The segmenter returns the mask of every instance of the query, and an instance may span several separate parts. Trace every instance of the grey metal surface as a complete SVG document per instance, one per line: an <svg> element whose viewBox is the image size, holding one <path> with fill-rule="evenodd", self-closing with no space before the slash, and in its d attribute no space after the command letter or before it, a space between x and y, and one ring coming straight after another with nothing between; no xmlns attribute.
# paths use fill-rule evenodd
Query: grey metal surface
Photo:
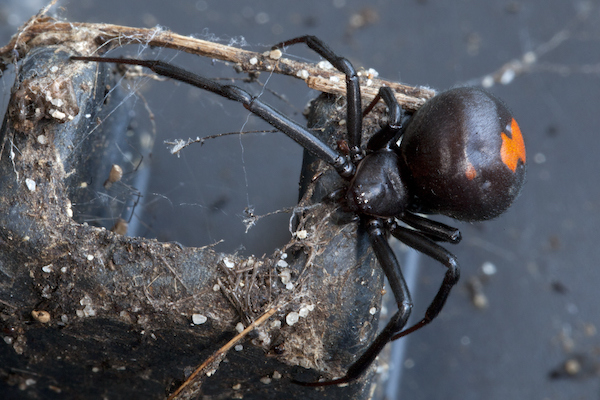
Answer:
<svg viewBox="0 0 600 400"><path fill-rule="evenodd" d="M600 189L596 172L600 169L597 107L600 86L598 66L598 1L419 1L381 1L370 3L337 0L332 2L204 1L115 1L68 3L59 14L75 21L104 22L148 27L159 24L177 32L215 38L227 43L243 36L250 49L263 49L275 42L303 34L316 34L359 66L375 68L383 77L442 89L460 83L479 83L482 77L499 71L506 63L529 54L537 59L507 85L496 85L491 89L511 106L520 124L527 144L529 168L526 187L512 209L497 220L480 224L460 225L465 241L451 249L458 255L462 266L462 279L437 322L408 338L398 398L423 399L532 399L591 399L600 397L597 348L599 260ZM232 137L187 150L181 159L173 158L160 144L163 140L258 128L241 107L171 82L151 82L140 89L154 114L159 139L152 158L154 181L139 216L150 236L200 247L225 238L221 251L245 247L245 253L268 253L287 241L287 215L264 218L246 234L240 216L246 206L254 205L258 215L294 205L302 150L282 135ZM303 105L316 94L288 78L269 77L267 87L287 97L294 107L270 97L265 98L300 121ZM170 52L139 46L128 51L146 58L159 57L212 76L232 76L231 70ZM423 312L442 278L443 269L423 257L417 284L415 316ZM550 379L549 374L574 355L583 355L590 372L579 379ZM7 23L0 32L3 42L30 13L12 14L18 7L7 1L1 10ZM479 276L489 306L479 310L471 300L468 281ZM314 60L318 57L298 46L289 52ZM495 265L495 274L485 277L480 267L488 261ZM148 120L139 96L138 120ZM2 84L4 99L10 85Z"/></svg>

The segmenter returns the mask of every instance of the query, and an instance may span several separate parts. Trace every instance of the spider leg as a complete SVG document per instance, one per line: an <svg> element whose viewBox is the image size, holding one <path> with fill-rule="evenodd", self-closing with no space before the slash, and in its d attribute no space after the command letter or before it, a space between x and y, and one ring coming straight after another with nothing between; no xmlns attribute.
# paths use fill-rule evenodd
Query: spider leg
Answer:
<svg viewBox="0 0 600 400"><path fill-rule="evenodd" d="M412 227L417 229L420 233L435 241L449 242L453 244L456 244L460 242L462 238L460 230L447 225L406 211L399 219Z"/></svg>
<svg viewBox="0 0 600 400"><path fill-rule="evenodd" d="M348 138L350 150L353 161L358 162L362 157L362 152L360 148L362 131L362 109L360 87L359 79L355 69L349 60L336 54L319 38L311 35L307 35L288 40L277 44L272 47L274 49L282 48L293 44L304 43L311 49L333 65L333 67L345 74L346 78L347 116L347 122Z"/></svg>
<svg viewBox="0 0 600 400"><path fill-rule="evenodd" d="M388 121L385 126L373 135L369 140L367 144L367 149L374 151L382 149L387 146L394 145L393 140L402 129L402 119L404 115L403 109L402 109L397 101L391 88L384 86L380 87L377 95L365 110L365 115L372 110L372 109L381 98L388 108Z"/></svg>
<svg viewBox="0 0 600 400"><path fill-rule="evenodd" d="M367 370L382 350L406 324L413 306L411 296L407 285L402 273L400 265L393 251L389 245L385 229L386 223L380 218L370 218L367 222L367 232L373 249L379 263L384 271L397 303L398 310L368 348L348 369L345 376L330 381L306 382L292 381L300 385L313 387L335 385L349 382L357 378Z"/></svg>
<svg viewBox="0 0 600 400"><path fill-rule="evenodd" d="M348 159L329 147L306 129L241 88L233 85L226 85L190 72L171 64L156 60L142 60L113 58L72 56L72 60L103 62L136 65L148 68L159 75L165 76L214 93L231 100L239 102L247 109L285 134L304 148L336 169L341 176L348 178L354 175L355 167Z"/></svg>
<svg viewBox="0 0 600 400"><path fill-rule="evenodd" d="M391 227L390 231L392 235L405 244L429 256L443 264L447 269L444 279L435 297L427 309L424 317L417 323L399 333L393 335L391 340L395 340L399 338L407 335L421 328L431 322L441 311L446 301L451 290L459 280L460 274L459 266L456 257L444 248L433 241L426 236L407 228L401 227L394 223Z"/></svg>

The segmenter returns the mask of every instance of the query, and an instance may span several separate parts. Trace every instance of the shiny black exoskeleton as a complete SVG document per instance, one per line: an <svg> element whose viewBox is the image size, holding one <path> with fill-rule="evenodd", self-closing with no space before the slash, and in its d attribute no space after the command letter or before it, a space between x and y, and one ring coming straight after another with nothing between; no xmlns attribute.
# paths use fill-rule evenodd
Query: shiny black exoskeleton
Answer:
<svg viewBox="0 0 600 400"><path fill-rule="evenodd" d="M405 131L401 146L401 154L408 173L412 193L419 200L413 206L417 211L443 214L463 221L481 221L497 217L507 209L519 194L525 178L526 152L519 126L508 109L501 101L482 89L472 88L457 88L439 94L425 104L411 119Z"/></svg>
<svg viewBox="0 0 600 400"><path fill-rule="evenodd" d="M412 332L431 322L441 311L452 288L458 281L460 274L456 257L436 242L460 242L460 231L416 213L439 213L461 220L476 221L494 218L506 210L519 193L525 177L525 148L519 127L504 104L486 91L475 88L458 88L441 93L430 100L411 117L406 128L402 128L403 112L389 87L381 87L375 101L383 100L388 107L388 123L369 140L365 148L361 148L362 124L362 105L358 75L349 60L338 56L315 36L304 36L277 44L275 49L303 42L346 75L347 100L346 119L349 155L328 146L306 129L239 87L222 84L160 61L88 57L71 57L77 60L139 65L149 68L158 74L187 83L241 103L249 110L290 137L314 155L331 165L348 183L344 197L348 208L354 211L366 228L374 252L387 277L399 309L368 348L349 368L345 376L334 380L317 382L293 382L307 386L321 386L346 383L360 376L372 363L387 343ZM411 247L435 259L447 268L442 284L422 319L409 328L405 328L412 309L412 300L400 266L388 243L389 233Z"/></svg>
<svg viewBox="0 0 600 400"><path fill-rule="evenodd" d="M395 145L398 137L394 136L385 146L367 155L359 164L348 191L347 200L355 211L383 218L400 216L406 211L443 214L462 221L479 221L495 218L506 210L518 195L525 179L525 148L519 127L505 105L491 94L481 89L464 87L452 89L437 95L429 101L413 115L403 132L400 146Z"/></svg>

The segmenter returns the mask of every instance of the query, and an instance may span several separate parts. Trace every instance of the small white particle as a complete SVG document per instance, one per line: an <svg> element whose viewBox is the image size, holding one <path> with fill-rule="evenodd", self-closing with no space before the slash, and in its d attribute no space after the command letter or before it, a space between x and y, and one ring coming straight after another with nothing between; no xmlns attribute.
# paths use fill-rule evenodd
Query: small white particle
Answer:
<svg viewBox="0 0 600 400"><path fill-rule="evenodd" d="M284 268L288 267L288 263L282 259L280 259L277 263L276 265L279 267Z"/></svg>
<svg viewBox="0 0 600 400"><path fill-rule="evenodd" d="M269 51L269 57L272 59L277 60L281 58L282 57L282 53L281 50L277 49L276 49Z"/></svg>
<svg viewBox="0 0 600 400"><path fill-rule="evenodd" d="M33 180L29 178L26 178L25 181L26 185L29 190L29 191L34 192L36 189L36 182Z"/></svg>
<svg viewBox="0 0 600 400"><path fill-rule="evenodd" d="M489 276L492 275L496 274L497 270L496 266L491 262L487 261L482 264L481 269L484 274Z"/></svg>
<svg viewBox="0 0 600 400"><path fill-rule="evenodd" d="M201 314L193 314L192 316L192 320L193 324L198 325L203 324L207 321L207 317Z"/></svg>
<svg viewBox="0 0 600 400"><path fill-rule="evenodd" d="M238 384L233 385L232 388L233 390L237 390L236 391L241 389L241 384L238 383Z"/></svg>
<svg viewBox="0 0 600 400"><path fill-rule="evenodd" d="M481 293L474 293L472 297L472 301L473 305L479 309L484 309L488 307L489 303L489 302L485 294Z"/></svg>
<svg viewBox="0 0 600 400"><path fill-rule="evenodd" d="M491 88L494 84L494 78L490 75L488 75L483 78L481 83L484 88Z"/></svg>
<svg viewBox="0 0 600 400"><path fill-rule="evenodd" d="M234 268L235 265L236 264L227 258L225 258L224 257L223 262L225 266L226 267L231 269Z"/></svg>
<svg viewBox="0 0 600 400"><path fill-rule="evenodd" d="M259 380L264 384L270 384L272 381L272 379L268 377L264 377Z"/></svg>
<svg viewBox="0 0 600 400"><path fill-rule="evenodd" d="M292 282L288 282L286 285L286 289L289 290L293 290L294 288L294 284Z"/></svg>
<svg viewBox="0 0 600 400"><path fill-rule="evenodd" d="M236 326L236 330L239 334L240 333L245 329L244 325L240 322L238 322Z"/></svg>
<svg viewBox="0 0 600 400"><path fill-rule="evenodd" d="M49 113L52 117L59 120L63 120L66 118L66 114L60 111L52 109Z"/></svg>
<svg viewBox="0 0 600 400"><path fill-rule="evenodd" d="M534 162L538 164L542 164L546 162L546 156L542 153L536 153L534 156Z"/></svg>
<svg viewBox="0 0 600 400"><path fill-rule="evenodd" d="M213 287L213 291L218 292L220 290L220 286L217 284L216 283Z"/></svg>
<svg viewBox="0 0 600 400"><path fill-rule="evenodd" d="M85 118L87 119L91 118L91 114L87 113L89 114L85 114Z"/></svg>
<svg viewBox="0 0 600 400"><path fill-rule="evenodd" d="M332 64L328 61L324 60L317 63L317 66L322 69L327 70L333 69L333 68Z"/></svg>
<svg viewBox="0 0 600 400"><path fill-rule="evenodd" d="M379 72L372 68L369 68L367 71L369 79L370 78L375 78L379 76Z"/></svg>
<svg viewBox="0 0 600 400"><path fill-rule="evenodd" d="M43 267L42 266L42 271L46 273L48 273L52 272L53 268L53 265L51 264L49 264L47 265Z"/></svg>
<svg viewBox="0 0 600 400"><path fill-rule="evenodd" d="M286 317L286 323L290 326L294 325L299 319L299 314L296 312L290 312Z"/></svg>
<svg viewBox="0 0 600 400"><path fill-rule="evenodd" d="M238 344L234 346L234 349L239 352L240 351L244 350L243 349L243 345L239 344Z"/></svg>
<svg viewBox="0 0 600 400"><path fill-rule="evenodd" d="M271 329L279 329L281 326L281 321L279 320L273 320L270 325Z"/></svg>
<svg viewBox="0 0 600 400"><path fill-rule="evenodd" d="M249 61L250 64L252 65L256 65L258 63L258 59L256 57L252 57Z"/></svg>
<svg viewBox="0 0 600 400"><path fill-rule="evenodd" d="M87 255L87 257L86 257L88 261L92 261L94 258L94 256L90 254L91 255Z"/></svg>
<svg viewBox="0 0 600 400"><path fill-rule="evenodd" d="M288 268L284 268L279 274L281 281L284 285L287 285L291 280L291 270Z"/></svg>
<svg viewBox="0 0 600 400"><path fill-rule="evenodd" d="M372 79L368 79L366 82L366 86L371 86L373 83Z"/></svg>
<svg viewBox="0 0 600 400"><path fill-rule="evenodd" d="M308 236L308 232L305 230L301 230L296 232L295 233L296 237L301 240L303 240L307 238Z"/></svg>
<svg viewBox="0 0 600 400"><path fill-rule="evenodd" d="M330 76L329 80L332 82L335 82L336 83L340 81L340 78L337 76Z"/></svg>
<svg viewBox="0 0 600 400"><path fill-rule="evenodd" d="M532 64L536 62L537 58L536 54L532 51L530 51L524 54L522 59L524 64Z"/></svg>
<svg viewBox="0 0 600 400"><path fill-rule="evenodd" d="M306 79L310 76L309 72L306 70L302 69L296 73L297 77L298 77L305 80Z"/></svg>
<svg viewBox="0 0 600 400"><path fill-rule="evenodd" d="M514 69L510 68L506 70L505 70L501 76L500 81L501 84L506 85L512 82L516 75Z"/></svg>
<svg viewBox="0 0 600 400"><path fill-rule="evenodd" d="M89 305L84 307L83 312L84 316L88 317L92 317L96 315L96 310L91 306Z"/></svg>
<svg viewBox="0 0 600 400"><path fill-rule="evenodd" d="M376 307L372 307L369 311L369 312L371 315L375 315L377 311L377 308Z"/></svg>
<svg viewBox="0 0 600 400"><path fill-rule="evenodd" d="M43 145L47 144L47 140L46 136L42 134L43 135L39 135L37 138L38 143L42 144Z"/></svg>
<svg viewBox="0 0 600 400"><path fill-rule="evenodd" d="M83 298L80 299L80 304L84 306L93 304L92 303L92 299L86 294Z"/></svg>
<svg viewBox="0 0 600 400"><path fill-rule="evenodd" d="M282 378L281 372L280 374L278 371L274 371L272 375L272 378L277 380Z"/></svg>
<svg viewBox="0 0 600 400"><path fill-rule="evenodd" d="M59 107L63 106L64 105L64 101L62 99L58 98L50 98L49 100L51 104L56 106Z"/></svg>
<svg viewBox="0 0 600 400"><path fill-rule="evenodd" d="M303 306L299 311L299 317L304 317L308 316L309 312L311 311L309 307L307 306Z"/></svg>

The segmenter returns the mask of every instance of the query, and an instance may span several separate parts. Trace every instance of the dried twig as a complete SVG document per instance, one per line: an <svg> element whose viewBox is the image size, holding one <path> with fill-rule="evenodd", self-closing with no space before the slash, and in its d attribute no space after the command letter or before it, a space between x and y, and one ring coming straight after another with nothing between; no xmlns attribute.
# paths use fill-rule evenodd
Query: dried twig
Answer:
<svg viewBox="0 0 600 400"><path fill-rule="evenodd" d="M168 397L168 400L187 398L187 394L183 392L187 388L193 391L198 388L188 387L198 381L197 376L214 363L220 362L227 352L243 338L249 334L252 330L267 321L279 308L277 307L273 307L252 323L222 347L215 352L198 367L175 392Z"/></svg>
<svg viewBox="0 0 600 400"><path fill-rule="evenodd" d="M258 53L208 41L180 35L161 28L138 28L107 24L77 23L60 22L47 17L40 17L31 21L0 50L0 70L4 70L17 54L21 57L34 47L58 43L71 47L74 52L89 55L89 43L96 43L93 53L100 54L112 48L132 44L140 44L174 49L235 64L238 70L248 72L271 72L283 74L304 80L309 87L322 92L338 94L345 94L345 77L326 63L313 64L301 62L281 57L281 52L273 51ZM436 93L432 89L421 87L413 87L394 82L378 79L367 71L359 71L361 78L361 92L366 101L373 99L381 86L390 86L394 91L398 101L406 110L415 110Z"/></svg>

